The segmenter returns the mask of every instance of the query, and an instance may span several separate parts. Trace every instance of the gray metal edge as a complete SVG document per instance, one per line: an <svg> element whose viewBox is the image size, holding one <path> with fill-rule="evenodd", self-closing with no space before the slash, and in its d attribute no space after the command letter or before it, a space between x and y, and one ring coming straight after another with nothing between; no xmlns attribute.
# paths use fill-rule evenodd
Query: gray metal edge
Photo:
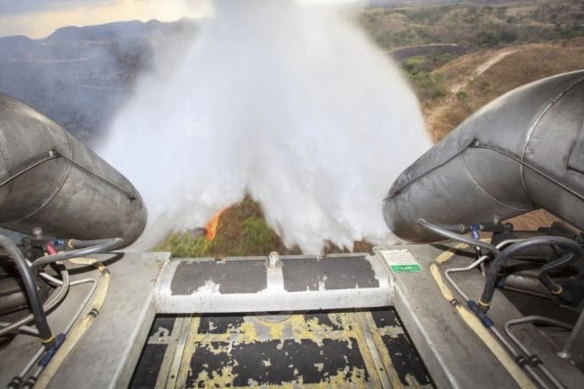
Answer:
<svg viewBox="0 0 584 389"><path fill-rule="evenodd" d="M50 388L86 387L97 388L126 388L130 381L156 312L154 302L154 284L164 263L168 261L169 253L125 253L123 258L107 266L112 276L106 299L102 310L67 358L49 384Z"/></svg>
<svg viewBox="0 0 584 389"><path fill-rule="evenodd" d="M223 294L216 291L206 290L199 290L190 295L172 295L170 286L178 265L183 261L196 262L205 262L213 259L208 258L192 259L174 259L165 268L156 286L155 297L157 312L166 314L187 313L223 313L246 312L284 311L384 307L389 305L393 294L393 288L389 280L387 272L379 257L363 254L374 270L375 277L379 282L379 287L373 288L360 288L341 290L328 290L293 292L288 292L283 289L283 284L277 281L280 270L267 270L268 288L253 294L245 293ZM306 258L306 256L284 256L281 258ZM265 259L265 257L249 257L246 259ZM357 254L339 255L342 256L354 256Z"/></svg>
<svg viewBox="0 0 584 389"><path fill-rule="evenodd" d="M392 302L410 337L415 345L434 381L439 388L491 388L496 387L513 388L518 387L509 374L480 340L464 323L451 306L442 296L429 271L429 263L442 251L428 250L428 257L421 260L419 253L412 253L423 268L422 273L406 273L392 274L395 290L394 298ZM411 252L412 246L400 246L391 249L407 249Z"/></svg>

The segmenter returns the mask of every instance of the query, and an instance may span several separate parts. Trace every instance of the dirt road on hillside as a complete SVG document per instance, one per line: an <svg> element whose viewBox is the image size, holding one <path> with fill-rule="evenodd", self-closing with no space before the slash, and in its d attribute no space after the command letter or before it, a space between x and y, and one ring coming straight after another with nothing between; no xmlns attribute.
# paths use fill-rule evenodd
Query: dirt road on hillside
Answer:
<svg viewBox="0 0 584 389"><path fill-rule="evenodd" d="M432 133L431 129L434 127L435 120L452 104L456 101L456 97L457 93L467 86L473 79L479 76L506 57L518 51L518 49L507 49L495 53L485 62L475 68L471 74L464 78L464 80L456 84L451 88L450 93L446 100L443 104L432 111L427 120L427 128L430 133Z"/></svg>

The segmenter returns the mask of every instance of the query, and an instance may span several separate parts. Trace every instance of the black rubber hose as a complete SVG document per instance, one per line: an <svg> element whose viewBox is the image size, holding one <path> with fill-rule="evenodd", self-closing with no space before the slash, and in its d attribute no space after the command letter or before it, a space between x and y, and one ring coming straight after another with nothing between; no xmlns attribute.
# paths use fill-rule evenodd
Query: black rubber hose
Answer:
<svg viewBox="0 0 584 389"><path fill-rule="evenodd" d="M50 255L39 258L32 263L31 268L35 274L42 266L58 261L62 261L86 255L106 252L116 248L123 244L123 238L114 238L112 239L104 240L103 243L96 245Z"/></svg>
<svg viewBox="0 0 584 389"><path fill-rule="evenodd" d="M545 245L556 245L567 248L571 253L549 264L554 268L558 266L562 266L578 258L582 255L582 248L574 241L570 239L562 237L544 236L540 236L518 242L509 247L496 257L491 265L487 274L485 286L481 298L478 303L483 312L487 311L491 302L494 292L499 272L501 268L511 256L521 251L531 247ZM558 285L550 279L544 272L544 276L547 276L554 285Z"/></svg>
<svg viewBox="0 0 584 389"><path fill-rule="evenodd" d="M36 325L42 342L46 349L50 347L54 341L53 335L47 321L34 279L33 273L26 260L16 245L9 239L3 235L0 235L0 246L4 247L8 252L10 256L14 261L21 276L25 287L26 292L35 320Z"/></svg>
<svg viewBox="0 0 584 389"><path fill-rule="evenodd" d="M469 245L473 246L477 246L485 249L489 251L495 257L499 255L499 250L494 246L485 242L468 237L451 231L439 225L429 222L422 218L417 219L417 223L430 230L446 238L469 244Z"/></svg>
<svg viewBox="0 0 584 389"><path fill-rule="evenodd" d="M563 290L562 286L554 281L548 274L552 270L566 266L572 262L582 257L584 251L580 245L574 242L574 245L568 248L572 251L558 259L542 266L539 271L539 278L542 283L554 294L567 299L568 296L562 296L568 292Z"/></svg>

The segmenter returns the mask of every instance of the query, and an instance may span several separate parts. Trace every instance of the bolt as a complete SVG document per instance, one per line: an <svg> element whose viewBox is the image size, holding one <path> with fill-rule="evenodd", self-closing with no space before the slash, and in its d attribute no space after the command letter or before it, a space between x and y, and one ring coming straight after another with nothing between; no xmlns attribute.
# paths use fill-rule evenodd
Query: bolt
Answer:
<svg viewBox="0 0 584 389"><path fill-rule="evenodd" d="M38 226L37 226L32 229L33 236L38 239L40 239L42 236L42 228Z"/></svg>
<svg viewBox="0 0 584 389"><path fill-rule="evenodd" d="M283 264L279 254L276 251L272 252L268 255L267 266L270 269L275 269L280 268Z"/></svg>

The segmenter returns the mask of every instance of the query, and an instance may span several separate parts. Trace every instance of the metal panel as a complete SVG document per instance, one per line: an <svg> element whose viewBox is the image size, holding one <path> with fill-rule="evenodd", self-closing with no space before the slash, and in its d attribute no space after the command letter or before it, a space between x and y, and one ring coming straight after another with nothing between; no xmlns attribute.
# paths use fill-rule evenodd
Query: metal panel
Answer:
<svg viewBox="0 0 584 389"><path fill-rule="evenodd" d="M379 287L379 283L377 279L370 263L365 260L365 254L361 257L357 256L343 257L338 256L321 258L317 257L310 257L290 259L290 258L282 260L285 267L283 268L284 284L285 290L289 292L309 291L316 291L323 288L327 290L333 290L359 288L375 288Z"/></svg>
<svg viewBox="0 0 584 389"><path fill-rule="evenodd" d="M151 366L154 371L160 367L161 355L152 355L161 343L169 345L163 357L165 361L181 361L178 372L169 371L163 362L159 378L151 377L147 383L135 374L132 388L147 387L184 388L211 387L270 387L335 388L414 388L433 387L431 379L397 319L395 311L390 308L378 308L372 313L364 311L338 311L310 312L274 315L233 315L229 314L194 316L190 326L183 326L182 332L159 338L156 334L150 338L143 352L144 358L139 364ZM177 340L186 336L184 352L169 350ZM382 338L392 338L390 350L385 345ZM373 314L379 318L383 318L382 322L373 319ZM182 318L178 317L175 329ZM172 380L164 380L173 376Z"/></svg>
<svg viewBox="0 0 584 389"><path fill-rule="evenodd" d="M223 261L216 261L210 258L200 259L180 259L171 261L161 278L156 290L157 313L207 313L281 311L333 309L388 306L392 292L387 273L381 259L363 254L348 254L331 257L299 256L282 256L283 267L271 268L264 265L266 257L228 258Z"/></svg>
<svg viewBox="0 0 584 389"><path fill-rule="evenodd" d="M178 264L170 287L172 295L189 295L194 292L209 285L216 285L218 292L223 294L246 293L256 293L267 288L266 269L265 260L251 260L247 261L183 261Z"/></svg>
<svg viewBox="0 0 584 389"><path fill-rule="evenodd" d="M392 273L392 280L395 284L394 305L434 381L438 387L459 388L512 388L518 386L506 370L455 312L450 303L444 299L428 269L436 257L444 252L445 246L416 245L395 247L395 249L406 249L413 255L424 270L418 273ZM584 374L568 362L562 360L557 354L557 349L547 336L533 327L526 327L516 331L517 336L533 353L538 355L548 368L561 378L563 384L570 388L581 386ZM489 314L500 329L507 320L524 317L502 293L495 293ZM470 296L480 296L484 281L479 272L470 272L456 276L457 284ZM442 268L464 266L469 264L469 256L454 255L446 264L441 265Z"/></svg>
<svg viewBox="0 0 584 389"><path fill-rule="evenodd" d="M108 388L127 387L140 355L141 347L148 335L148 331L155 316L153 293L156 278L164 264L168 261L169 253L126 253L122 255L95 255L96 259L103 261L112 274L107 295L101 310L91 325L66 358L49 384L49 388ZM37 338L20 334L9 346L0 351L0 386L5 387L10 379L18 374L41 346ZM55 333L61 332L79 308L89 289L88 283L77 286L72 286L67 297L48 317L49 322ZM92 267L83 266L71 271L71 280L90 278L99 279L99 273Z"/></svg>
<svg viewBox="0 0 584 389"><path fill-rule="evenodd" d="M169 255L168 253L151 253L141 254L129 253L107 266L113 274L107 296L101 312L93 324L65 361L48 387L53 388L112 388L127 387L130 381L141 351L140 347L145 341L155 315L153 296L153 289L156 277Z"/></svg>
<svg viewBox="0 0 584 389"><path fill-rule="evenodd" d="M396 289L393 303L409 334L437 386L441 388L513 388L513 380L481 342L465 325L459 318L448 303L442 297L428 269L429 263L443 251L431 246L405 246L398 249L407 248L415 257L424 270L420 273L391 273Z"/></svg>

